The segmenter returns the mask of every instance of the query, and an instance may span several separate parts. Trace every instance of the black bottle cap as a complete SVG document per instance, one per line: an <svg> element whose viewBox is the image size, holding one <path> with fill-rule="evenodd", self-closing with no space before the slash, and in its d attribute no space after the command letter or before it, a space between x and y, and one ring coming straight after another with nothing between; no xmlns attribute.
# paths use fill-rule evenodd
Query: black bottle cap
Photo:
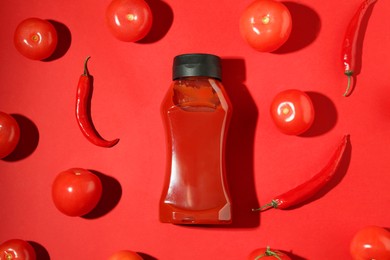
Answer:
<svg viewBox="0 0 390 260"><path fill-rule="evenodd" d="M215 55L209 54L193 53L195 54L185 54L179 55L174 58L173 67L173 80L184 77L197 76L201 76L214 78L221 81L221 61L219 57Z"/></svg>

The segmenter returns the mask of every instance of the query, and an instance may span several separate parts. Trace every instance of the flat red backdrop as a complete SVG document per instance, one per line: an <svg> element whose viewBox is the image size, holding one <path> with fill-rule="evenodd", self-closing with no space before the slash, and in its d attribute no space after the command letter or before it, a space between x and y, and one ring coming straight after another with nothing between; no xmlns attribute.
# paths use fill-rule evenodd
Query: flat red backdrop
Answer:
<svg viewBox="0 0 390 260"><path fill-rule="evenodd" d="M120 42L111 35L104 21L105 10L110 1L53 1L45 0L35 1L15 0L0 2L0 110L14 115L21 126L22 134L21 144L11 156L0 161L0 242L13 238L20 238L31 242L42 260L105 259L115 251L127 249L143 253L146 259L172 260L179 259L245 259L253 249L267 245L290 253L293 259L325 260L332 259L349 259L349 244L354 233L363 226L374 225L389 227L390 141L390 66L389 1L377 1L364 25L356 88L349 98L342 97L347 81L339 58L345 29L361 0L339 1L284 1L292 13L294 28L288 42L275 53L260 53L251 49L240 37L238 23L240 15L250 1L163 0L147 0L156 16L152 31L141 43ZM227 144L227 174L234 205L234 224L229 227L198 227L163 224L158 221L158 203L163 182L165 165L165 146L164 133L159 111L160 104L171 81L171 66L174 55L191 52L204 52L219 55L223 60L223 81L235 109ZM80 167L92 170L102 178L105 191L100 205L87 217L67 217L57 210L51 201L51 184L58 173L71 167ZM259 214L251 212L251 208L267 202L275 195L285 191L309 178L323 167L345 133L350 134L350 144L336 176L324 190L308 203L291 211L271 210ZM317 115L314 126L303 136L287 136L277 131L269 115L270 102L276 93L289 88L296 88L307 92L313 100ZM29 16L51 20L59 31L60 45L53 59L44 62L28 60L19 54L13 46L13 33L18 23ZM85 59L90 54L89 68L95 83L92 101L92 115L96 128L107 139L120 138L120 142L110 150L90 144L79 131L74 114L76 87Z"/></svg>

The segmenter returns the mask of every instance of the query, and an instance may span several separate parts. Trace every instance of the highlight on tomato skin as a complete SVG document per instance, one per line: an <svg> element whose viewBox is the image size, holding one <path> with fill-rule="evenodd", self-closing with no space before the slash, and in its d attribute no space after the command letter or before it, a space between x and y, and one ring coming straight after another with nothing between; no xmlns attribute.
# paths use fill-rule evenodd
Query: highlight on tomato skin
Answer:
<svg viewBox="0 0 390 260"><path fill-rule="evenodd" d="M38 18L32 17L24 20L18 25L14 33L14 44L18 52L24 56L30 59L35 60L43 60L50 57L54 52L57 48L58 38L57 32L55 28L49 21Z"/></svg>
<svg viewBox="0 0 390 260"><path fill-rule="evenodd" d="M239 21L239 27L242 38L246 41L246 43L254 49L260 52L272 52L278 49L287 41L290 36L292 28L292 18L289 9L281 2L274 0L254 0L243 12Z"/></svg>
<svg viewBox="0 0 390 260"><path fill-rule="evenodd" d="M270 110L271 117L277 128L283 133L289 135L299 135L307 131L312 125L314 121L315 116L315 112L313 103L311 99L308 94L303 91L296 89L289 89L280 92L275 96L271 103Z"/></svg>

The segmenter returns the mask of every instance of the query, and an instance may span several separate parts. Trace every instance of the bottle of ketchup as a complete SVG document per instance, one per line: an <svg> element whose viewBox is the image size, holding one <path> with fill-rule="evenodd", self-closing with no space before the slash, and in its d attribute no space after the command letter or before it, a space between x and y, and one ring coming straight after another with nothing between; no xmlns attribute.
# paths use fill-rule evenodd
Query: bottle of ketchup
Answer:
<svg viewBox="0 0 390 260"><path fill-rule="evenodd" d="M207 54L183 54L175 57L173 67L173 81L162 103L161 111L166 133L167 157L165 182L160 202L160 222L179 224L226 224L232 222L231 205L225 171L225 147L228 127L231 116L232 108L221 81L221 64L219 56Z"/></svg>

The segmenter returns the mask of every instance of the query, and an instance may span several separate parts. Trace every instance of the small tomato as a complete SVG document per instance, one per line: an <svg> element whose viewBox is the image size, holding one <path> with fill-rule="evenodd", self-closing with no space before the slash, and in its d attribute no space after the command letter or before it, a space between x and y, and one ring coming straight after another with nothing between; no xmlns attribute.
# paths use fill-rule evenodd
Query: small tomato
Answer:
<svg viewBox="0 0 390 260"><path fill-rule="evenodd" d="M58 174L53 183L52 188L52 198L57 209L66 215L71 216L81 216L85 215L94 209L101 198L102 192L102 185L99 177L87 170L79 168L72 168Z"/></svg>

